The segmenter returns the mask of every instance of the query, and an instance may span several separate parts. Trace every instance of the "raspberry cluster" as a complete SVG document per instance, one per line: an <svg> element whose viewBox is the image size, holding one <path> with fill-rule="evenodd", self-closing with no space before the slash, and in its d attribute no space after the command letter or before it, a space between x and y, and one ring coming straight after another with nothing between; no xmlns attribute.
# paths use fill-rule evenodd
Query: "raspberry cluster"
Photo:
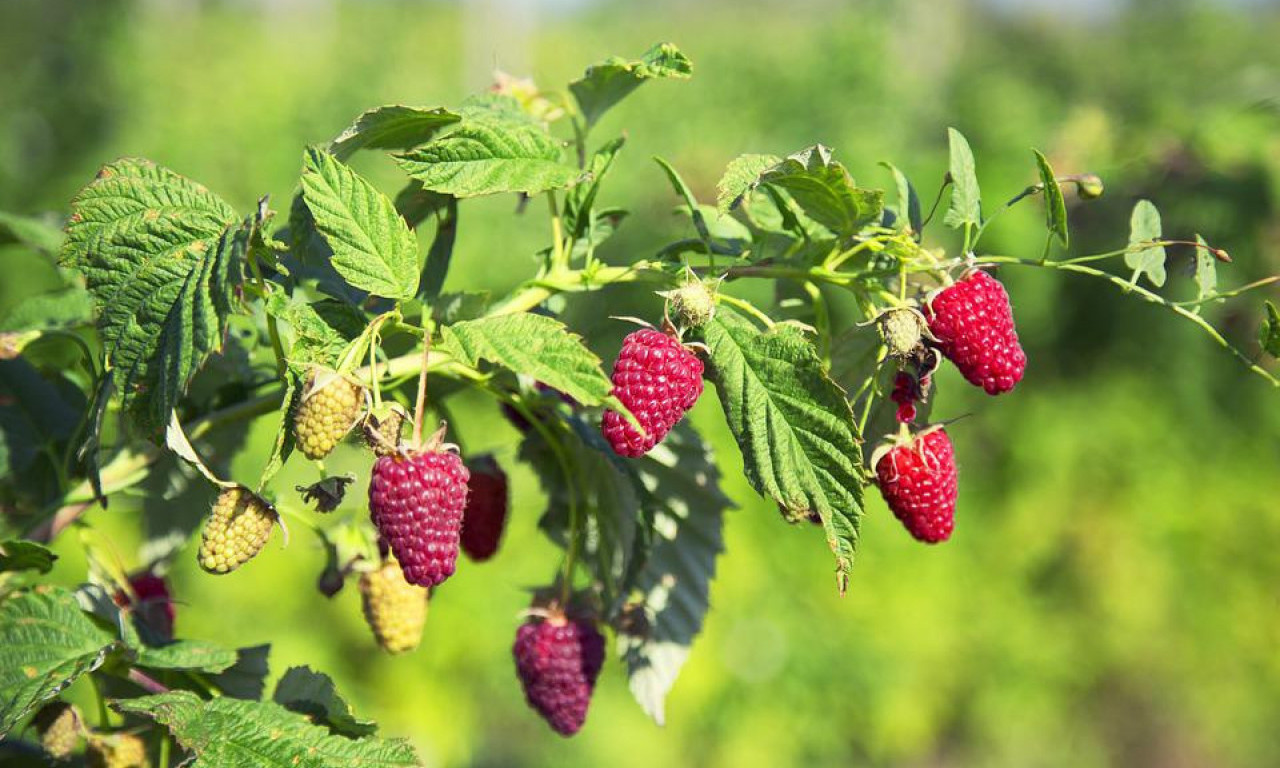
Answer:
<svg viewBox="0 0 1280 768"><path fill-rule="evenodd" d="M318 460L326 457L357 422L364 404L364 389L341 375L331 372L322 371L311 375L302 399L295 412L294 429L298 447L309 459Z"/></svg>
<svg viewBox="0 0 1280 768"><path fill-rule="evenodd" d="M221 490L204 527L197 561L205 571L219 574L233 571L258 554L266 544L278 519L275 511L261 498L241 485Z"/></svg>
<svg viewBox="0 0 1280 768"><path fill-rule="evenodd" d="M428 591L406 581L401 569L394 559L388 557L377 570L362 574L359 584L363 614L379 646L388 653L397 654L413 650L420 644L428 612Z"/></svg>
<svg viewBox="0 0 1280 768"><path fill-rule="evenodd" d="M941 351L970 383L983 388L988 394L995 395L1010 391L1023 377L1027 361L1018 339L1009 297L1002 284L985 272L976 270L939 293L925 306L925 316Z"/></svg>
<svg viewBox="0 0 1280 768"><path fill-rule="evenodd" d="M894 445L872 460L882 495L895 516L916 539L928 543L938 543L948 539L954 528L954 516L958 492L957 471L952 444L944 429L933 428Z"/></svg>
<svg viewBox="0 0 1280 768"><path fill-rule="evenodd" d="M603 432L614 451L621 456L641 457L658 444L693 405L703 391L702 377L704 368L702 361L673 336L653 329L642 329L631 334L625 339L612 373L613 394L627 407L643 428L643 433L634 427L619 413L611 410L604 414Z"/></svg>
<svg viewBox="0 0 1280 768"><path fill-rule="evenodd" d="M603 665L605 653L603 637L591 621L571 619L557 613L546 618L532 617L519 628L513 648L516 670L529 706L541 715L555 732L569 737L578 732L584 724L596 680Z"/></svg>
<svg viewBox="0 0 1280 768"><path fill-rule="evenodd" d="M481 562L489 559L497 550L505 527L508 511L509 496L507 475L490 455L486 454L468 461L467 466L470 473L468 498L463 517L460 542L462 550L474 561Z"/></svg>
<svg viewBox="0 0 1280 768"><path fill-rule="evenodd" d="M401 567L408 582L423 587L437 586L451 576L455 571L463 513L467 502L469 473L456 452L445 450L426 450L422 452L379 457L374 465L369 488L369 501L372 520L382 538L390 547Z"/></svg>

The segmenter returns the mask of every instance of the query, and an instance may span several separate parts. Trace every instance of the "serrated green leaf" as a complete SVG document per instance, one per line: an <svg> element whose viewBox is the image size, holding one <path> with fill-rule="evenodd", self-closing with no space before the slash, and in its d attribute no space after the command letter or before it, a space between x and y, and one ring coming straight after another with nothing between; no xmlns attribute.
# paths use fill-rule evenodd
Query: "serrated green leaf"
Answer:
<svg viewBox="0 0 1280 768"><path fill-rule="evenodd" d="M418 180L411 180L396 196L393 203L396 209L411 229L416 229L421 223L447 206L454 198L448 195L426 190Z"/></svg>
<svg viewBox="0 0 1280 768"><path fill-rule="evenodd" d="M266 307L268 313L287 325L283 330L291 340L288 350L288 359L297 364L316 363L332 367L336 364L348 344L362 333L367 325L367 319L361 311L346 303L328 299L308 304L294 301L282 291L275 291L267 298Z"/></svg>
<svg viewBox="0 0 1280 768"><path fill-rule="evenodd" d="M313 725L304 717L274 703L238 700L223 697L205 701L188 691L173 691L165 694L115 702L120 711L146 716L167 727L179 744L192 755L191 768L398 768L422 765L407 742L372 738L353 739L331 734L326 728Z"/></svg>
<svg viewBox="0 0 1280 768"><path fill-rule="evenodd" d="M550 317L528 313L514 313L458 323L441 329L446 349L459 358L474 366L483 359L532 378L564 393L586 405L597 405L612 401L610 395L612 384L601 368L600 359L584 345L580 337L570 331L560 322Z"/></svg>
<svg viewBox="0 0 1280 768"><path fill-rule="evenodd" d="M404 220L397 214L392 201L331 154L311 147L305 152L302 179L303 197L317 228L332 251L331 264L352 286L389 299L403 300L414 297L418 286L418 261L416 240Z"/></svg>
<svg viewBox="0 0 1280 768"><path fill-rule="evenodd" d="M304 666L289 668L277 684L272 700L289 710L308 716L313 722L326 724L336 734L357 738L374 734L378 728L373 721L356 718L349 704L339 695L331 678Z"/></svg>
<svg viewBox="0 0 1280 768"><path fill-rule="evenodd" d="M0 324L0 331L15 331L61 329L87 324L93 319L94 305L92 296L85 289L74 287L55 292L29 296L15 305Z"/></svg>
<svg viewBox="0 0 1280 768"><path fill-rule="evenodd" d="M858 188L842 164L832 159L831 150L823 145L816 145L789 156L760 175L759 182L782 188L805 214L840 237L846 237L879 220L883 211L883 191Z"/></svg>
<svg viewBox="0 0 1280 768"><path fill-rule="evenodd" d="M592 156L588 169L588 180L573 187L565 196L563 216L566 233L576 241L588 238L591 226L594 222L594 206L601 185L616 157L625 143L625 136L620 136L604 144Z"/></svg>
<svg viewBox="0 0 1280 768"><path fill-rule="evenodd" d="M41 574L49 573L58 557L44 546L31 541L11 539L0 543L0 572L8 572L33 570Z"/></svg>
<svg viewBox="0 0 1280 768"><path fill-rule="evenodd" d="M566 416L551 430L557 446L552 449L538 430L530 430L520 447L520 458L534 469L548 498L548 505L538 525L557 545L566 546L574 504L583 521L578 546L582 563L600 586L602 602L609 607L614 605L635 549L636 536L645 520L642 498L644 489L633 469L614 454L594 425L588 425L578 416Z"/></svg>
<svg viewBox="0 0 1280 768"><path fill-rule="evenodd" d="M949 208L944 218L944 223L954 228L977 227L982 222L981 197L973 153L965 137L953 127L948 129L950 159L949 170L952 183L952 194Z"/></svg>
<svg viewBox="0 0 1280 768"><path fill-rule="evenodd" d="M634 465L648 493L648 503L654 503L652 546L634 583L627 585L637 591L641 599L628 605L616 623L619 654L628 667L630 689L644 711L659 724L664 723L664 702L700 630L709 607L709 585L715 574L717 556L723 551L722 532L723 513L733 505L719 487L719 471L709 448L686 421L676 426L657 447Z"/></svg>
<svg viewBox="0 0 1280 768"><path fill-rule="evenodd" d="M1197 299L1203 299L1216 293L1217 289L1216 259L1210 247L1200 235L1196 235L1195 268L1194 276L1198 291Z"/></svg>
<svg viewBox="0 0 1280 768"><path fill-rule="evenodd" d="M568 87L578 104L588 130L611 108L646 81L652 79L688 79L692 74L692 65L689 59L672 43L662 43L652 47L638 60L629 61L616 56L589 67L581 78L570 83Z"/></svg>
<svg viewBox="0 0 1280 768"><path fill-rule="evenodd" d="M223 672L232 667L237 661L237 652L233 650L202 641L182 640L161 646L136 648L136 666L154 669L196 671L213 674Z"/></svg>
<svg viewBox="0 0 1280 768"><path fill-rule="evenodd" d="M780 324L764 332L731 309L722 305L704 331L710 354L709 376L715 383L729 427L742 451L746 476L756 490L777 502L795 519L817 511L836 559L838 587L844 591L855 553L862 510L863 478L860 469L860 447L854 417L842 391L831 381L813 344L792 324Z"/></svg>
<svg viewBox="0 0 1280 768"><path fill-rule="evenodd" d="M700 206L694 194L677 170L667 161L660 157L654 157L654 161L660 166L673 188L683 201L687 208L691 213L691 217L700 239L710 247L711 236Z"/></svg>
<svg viewBox="0 0 1280 768"><path fill-rule="evenodd" d="M441 294L431 307L432 317L436 322L442 325L450 325L463 321L474 320L483 316L491 300L491 294L487 291L477 291L473 292L454 292Z"/></svg>
<svg viewBox="0 0 1280 768"><path fill-rule="evenodd" d="M114 639L85 616L73 594L62 588L43 586L35 590L11 595L0 604L0 738L5 735L36 706L52 698L81 676L99 667L115 644Z"/></svg>
<svg viewBox="0 0 1280 768"><path fill-rule="evenodd" d="M1037 150L1033 150L1041 179L1045 204L1046 218L1046 226L1050 233L1056 236L1065 248L1068 244L1069 240L1067 214L1062 190L1046 157Z"/></svg>
<svg viewBox="0 0 1280 768"><path fill-rule="evenodd" d="M23 216L0 210L0 245L16 243L49 255L58 255L63 241L63 233L60 227L43 218Z"/></svg>
<svg viewBox="0 0 1280 768"><path fill-rule="evenodd" d="M222 673L210 676L209 680L226 696L242 699L256 700L262 698L265 690L265 679L269 672L269 660L270 645L265 644L237 649L236 663Z"/></svg>
<svg viewBox="0 0 1280 768"><path fill-rule="evenodd" d="M923 228L923 224L921 204L916 190L904 173L890 162L881 162L880 165L890 171L894 179L897 195L897 211L900 219L904 220L909 224L912 233L919 234Z"/></svg>
<svg viewBox="0 0 1280 768"><path fill-rule="evenodd" d="M395 155L396 161L406 173L421 183L425 189L462 198L509 192L521 192L530 195L570 186L577 181L581 173L578 169L561 163L562 145L539 125L488 116L465 120L458 128L418 149Z"/></svg>
<svg viewBox="0 0 1280 768"><path fill-rule="evenodd" d="M1265 308L1266 316L1260 329L1259 339L1262 349L1273 357L1280 357L1280 311L1272 301L1265 301Z"/></svg>
<svg viewBox="0 0 1280 768"><path fill-rule="evenodd" d="M110 370L110 382L142 426L153 431L164 426L192 376L209 354L219 349L240 280L240 268L258 221L256 215L237 225L228 206L201 186L145 160L126 159L108 165L75 198L63 248L63 261L82 270L99 310L98 328Z"/></svg>
<svg viewBox="0 0 1280 768"><path fill-rule="evenodd" d="M782 159L772 154L744 154L731 161L717 185L717 210L722 217L736 204L738 200L755 188L762 173L780 163Z"/></svg>
<svg viewBox="0 0 1280 768"><path fill-rule="evenodd" d="M405 150L426 143L441 130L460 121L460 115L443 108L429 108L398 105L384 105L366 111L356 118L353 123L335 138L329 145L329 152L339 159L344 161L361 148Z"/></svg>
<svg viewBox="0 0 1280 768"><path fill-rule="evenodd" d="M1160 215L1154 204L1144 199L1138 201L1132 212L1130 222L1129 249L1125 254L1125 264L1137 274L1145 274L1150 282L1157 287L1163 286L1166 280L1166 253L1164 245L1150 245L1162 238L1162 225Z"/></svg>
<svg viewBox="0 0 1280 768"><path fill-rule="evenodd" d="M78 425L83 411L83 403L73 401L69 393L59 386L58 374L54 372L45 375L24 358L0 361L0 477L25 470L46 446L51 447L70 436Z"/></svg>

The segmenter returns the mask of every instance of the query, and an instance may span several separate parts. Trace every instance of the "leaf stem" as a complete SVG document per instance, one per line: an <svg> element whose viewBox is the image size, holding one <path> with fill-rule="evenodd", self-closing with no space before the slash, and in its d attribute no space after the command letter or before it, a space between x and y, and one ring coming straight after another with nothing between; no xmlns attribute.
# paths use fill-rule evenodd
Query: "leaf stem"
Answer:
<svg viewBox="0 0 1280 768"><path fill-rule="evenodd" d="M287 363L275 316L270 312L266 311L266 306L270 292L258 262L255 248L249 248L248 260L251 272L260 292L269 336L276 364L277 377L282 378L286 375Z"/></svg>
<svg viewBox="0 0 1280 768"><path fill-rule="evenodd" d="M773 328L775 324L773 320L766 314L747 301L730 295L726 293L719 293L717 296L718 301L726 303L751 315L759 321L767 328Z"/></svg>
<svg viewBox="0 0 1280 768"><path fill-rule="evenodd" d="M424 335L415 406L412 439L412 444L416 450L422 447L423 423L425 416L425 409L427 397L427 384L432 331L428 320L423 327Z"/></svg>
<svg viewBox="0 0 1280 768"><path fill-rule="evenodd" d="M1198 306L1215 300L1232 298L1261 287L1280 282L1280 275L1273 275L1226 292L1218 292L1193 300L1174 302L1172 304L1185 307Z"/></svg>

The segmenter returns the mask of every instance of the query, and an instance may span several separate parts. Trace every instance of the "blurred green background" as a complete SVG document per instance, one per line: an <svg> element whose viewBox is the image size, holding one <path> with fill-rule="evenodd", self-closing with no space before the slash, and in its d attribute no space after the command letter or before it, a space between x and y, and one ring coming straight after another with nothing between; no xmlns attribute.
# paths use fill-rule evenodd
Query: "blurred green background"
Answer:
<svg viewBox="0 0 1280 768"><path fill-rule="evenodd" d="M360 618L354 585L328 601L311 588L324 559L313 537L296 525L291 542L226 578L201 574L188 551L174 563L180 634L237 645L273 642L273 673L304 663L334 675L359 712L412 739L429 766L1268 766L1280 764L1280 411L1276 393L1191 326L1100 283L1009 267L1002 275L1013 297L1031 367L1017 391L993 401L944 372L934 418L973 414L953 428L963 483L956 535L942 547L915 544L872 497L849 595L836 597L826 545L811 527L788 528L748 487L712 396L700 402L694 421L716 444L734 500L708 622L668 702L668 726L659 729L634 706L619 666L606 666L584 732L562 741L524 707L508 651L527 589L550 579L557 559L534 525L544 502L532 474L512 467L516 437L485 399L462 399L450 408L468 452L491 449L513 470L513 523L498 559L463 569L434 600L424 647L403 659L378 654ZM0 210L58 212L104 161L141 154L198 180L246 211L265 192L284 210L299 173L302 146L330 138L364 108L384 103L451 104L487 84L495 66L558 89L591 62L671 39L695 61L693 81L648 85L606 118L594 136L629 135L604 200L635 212L605 252L614 261L647 257L684 231L653 154L671 160L705 201L726 162L742 152L786 153L818 141L831 146L865 186L890 184L878 161L892 158L930 199L944 170L948 124L971 139L989 209L1035 179L1030 147L1045 150L1059 174L1093 171L1107 180L1107 196L1086 206L1070 200L1074 254L1123 246L1133 200L1153 199L1171 236L1202 234L1236 259L1219 277L1232 286L1280 269L1280 7L1270 3L881 1L541 2L4 0L0 11ZM546 242L545 216L515 216L513 199L467 202L449 287L505 290L533 272L532 253ZM87 518L127 568L137 566L143 531L187 530L206 510L204 490L164 502L127 499ZM992 253L1037 257L1044 238L1038 202L1004 217L983 243ZM0 315L19 297L54 282L51 268L16 250L0 250ZM1260 301L1253 300L1207 310L1252 355ZM245 453L213 456L247 477L258 471L274 422L254 423ZM583 323L588 342L607 359L626 330L619 323ZM74 535L63 536L58 576L72 584L85 574ZM392 193L400 178L385 158L363 157L358 167ZM1171 295L1191 296L1188 252L1173 252ZM314 471L295 457L277 486L308 480ZM368 459L350 447L329 468L362 470ZM580 319L607 313L589 299L570 309Z"/></svg>

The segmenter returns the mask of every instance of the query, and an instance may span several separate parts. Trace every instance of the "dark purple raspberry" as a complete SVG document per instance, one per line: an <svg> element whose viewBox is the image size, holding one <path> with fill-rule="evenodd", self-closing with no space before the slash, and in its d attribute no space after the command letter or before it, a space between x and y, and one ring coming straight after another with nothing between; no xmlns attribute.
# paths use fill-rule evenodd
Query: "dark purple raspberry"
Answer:
<svg viewBox="0 0 1280 768"><path fill-rule="evenodd" d="M605 650L603 637L592 622L555 615L548 618L533 617L520 627L513 648L516 669L530 707L540 714L556 732L566 737L575 734L584 724L595 683L604 661Z"/></svg>
<svg viewBox="0 0 1280 768"><path fill-rule="evenodd" d="M473 560L479 562L487 560L496 552L504 530L508 511L508 480L506 475L490 454L466 462L470 474L468 500L464 513L461 534L461 549Z"/></svg>
<svg viewBox="0 0 1280 768"><path fill-rule="evenodd" d="M651 328L633 332L625 339L612 373L613 393L627 407L645 429L642 435L620 413L610 410L604 414L603 433L615 452L622 456L641 457L659 443L695 402L703 391L703 362L674 337Z"/></svg>
<svg viewBox="0 0 1280 768"><path fill-rule="evenodd" d="M916 539L928 543L938 543L948 539L954 528L954 516L958 493L957 470L952 445L946 432L939 427L877 451L873 459L873 467L881 493L895 516Z"/></svg>
<svg viewBox="0 0 1280 768"><path fill-rule="evenodd" d="M937 294L925 308L930 330L937 339L942 352L971 384L981 387L989 394L996 395L1013 389L1023 376L1027 360L1018 340L1009 296L1001 283L983 271L975 270L961 280Z"/></svg>
<svg viewBox="0 0 1280 768"><path fill-rule="evenodd" d="M467 499L468 471L457 454L450 451L426 451L419 454L382 456L375 462L369 488L371 518L379 533L389 546L402 567L407 582L424 587L439 585L455 572L462 516Z"/></svg>
<svg viewBox="0 0 1280 768"><path fill-rule="evenodd" d="M164 641L173 640L175 610L167 581L162 577L150 571L142 571L128 576L129 590L118 590L113 599L118 606L132 608L135 620L142 624L160 640Z"/></svg>

